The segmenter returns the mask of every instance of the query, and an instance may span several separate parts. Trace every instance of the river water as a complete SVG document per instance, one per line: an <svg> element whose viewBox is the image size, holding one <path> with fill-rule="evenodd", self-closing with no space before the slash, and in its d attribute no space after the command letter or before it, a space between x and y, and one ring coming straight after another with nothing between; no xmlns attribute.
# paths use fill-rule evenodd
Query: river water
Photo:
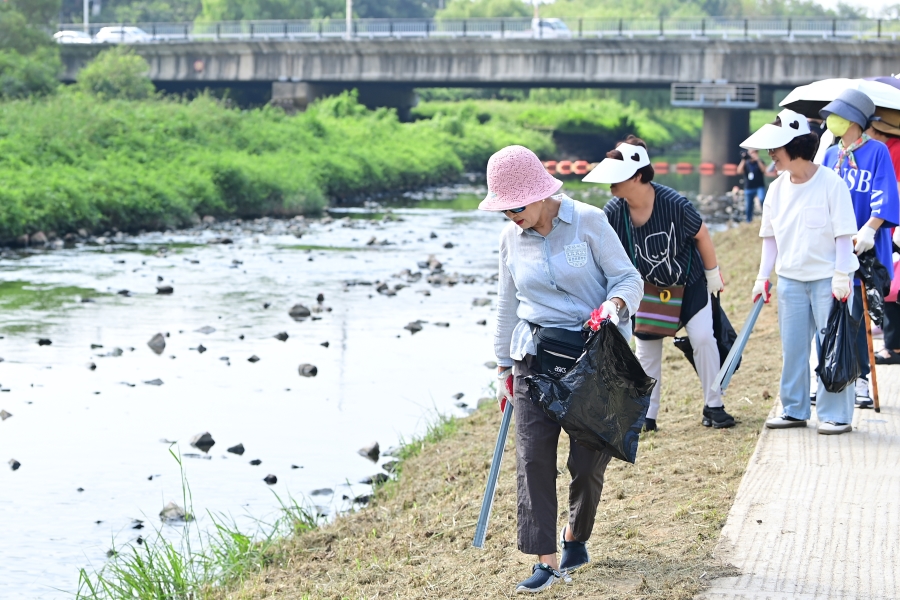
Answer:
<svg viewBox="0 0 900 600"><path fill-rule="evenodd" d="M275 513L280 496L314 503L324 516L352 507L346 500L371 490L357 481L379 472L380 466L358 455L357 450L375 440L385 449L423 433L439 414L465 415L479 398L490 394L497 240L505 218L474 210L484 190L474 185L400 196L384 207L335 209L327 219L214 224L187 231L115 237L60 250L4 253L0 267L0 409L12 414L0 426L0 599L71 598L81 568L100 569L110 548L132 543L160 526L158 513L169 500L183 505L181 472L169 449L181 452L196 515L223 513L248 522ZM432 255L442 263L444 276L458 276L456 285L429 283L424 262ZM192 436L208 431L216 442L207 455L189 445ZM297 303L322 310L301 321L292 320L288 312ZM574 195L599 204L605 193L575 186ZM165 350L157 356L146 343L157 333L167 334ZM319 368L316 377L300 377L297 366L306 362ZM413 334L403 327L421 319L421 331ZM172 285L172 295L157 295L157 285ZM225 451L240 442L246 451L240 456ZM148 523L144 530L131 529L136 518ZM22 464L15 472L5 463L12 458ZM262 481L270 473L278 478L273 486ZM488 306L475 306L475 298L492 300ZM324 487L335 494L309 496ZM376 291L385 282L394 295ZM272 337L287 332L286 342Z"/></svg>

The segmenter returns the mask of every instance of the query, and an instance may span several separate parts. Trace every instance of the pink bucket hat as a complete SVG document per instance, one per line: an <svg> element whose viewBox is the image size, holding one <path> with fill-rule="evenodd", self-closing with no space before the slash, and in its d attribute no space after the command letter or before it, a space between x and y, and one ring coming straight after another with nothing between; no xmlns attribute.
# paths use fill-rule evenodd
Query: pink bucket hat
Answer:
<svg viewBox="0 0 900 600"><path fill-rule="evenodd" d="M488 194L477 208L487 211L501 211L518 208L544 199L556 193L564 183L549 175L535 153L522 146L514 145L502 149L490 157L487 167L487 176Z"/></svg>

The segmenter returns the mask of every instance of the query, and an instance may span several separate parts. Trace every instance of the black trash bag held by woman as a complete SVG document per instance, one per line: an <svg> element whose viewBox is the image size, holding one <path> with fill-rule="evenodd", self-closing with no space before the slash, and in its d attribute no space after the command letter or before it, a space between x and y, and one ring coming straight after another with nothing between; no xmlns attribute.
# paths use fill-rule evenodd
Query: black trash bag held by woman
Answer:
<svg viewBox="0 0 900 600"><path fill-rule="evenodd" d="M861 373L857 345L858 328L860 321L854 320L851 315L848 303L835 299L828 319L826 332L823 339L819 353L819 361L816 372L828 392L837 393L841 392L857 380Z"/></svg>
<svg viewBox="0 0 900 600"><path fill-rule="evenodd" d="M891 278L887 269L876 257L874 250L868 250L858 257L860 265L856 275L865 285L868 310L872 322L879 327L883 326L884 306L884 297L890 293Z"/></svg>
<svg viewBox="0 0 900 600"><path fill-rule="evenodd" d="M591 334L575 366L559 379L544 374L526 377L532 402L543 409L547 415L559 423L576 442L598 451L608 450L613 457L632 463L636 460L639 436L649 405L649 396L656 381L645 373L626 340L614 325L607 321Z"/></svg>
<svg viewBox="0 0 900 600"><path fill-rule="evenodd" d="M713 330L720 356L720 366L724 365L726 359L738 335L734 329L721 306L720 293L711 296L712 308ZM674 337L674 345L683 353L696 372L696 366L694 362L694 351L689 337ZM738 357L735 371L739 369L742 357Z"/></svg>

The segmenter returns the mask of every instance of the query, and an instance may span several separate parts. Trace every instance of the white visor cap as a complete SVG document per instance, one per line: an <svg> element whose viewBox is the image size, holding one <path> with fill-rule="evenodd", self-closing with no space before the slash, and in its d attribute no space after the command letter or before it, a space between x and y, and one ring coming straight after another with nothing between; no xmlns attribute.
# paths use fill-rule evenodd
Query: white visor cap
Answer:
<svg viewBox="0 0 900 600"><path fill-rule="evenodd" d="M784 109L778 115L781 125L765 124L739 145L745 149L768 150L783 147L796 137L810 133L807 118L803 115L788 109Z"/></svg>
<svg viewBox="0 0 900 600"><path fill-rule="evenodd" d="M597 165L583 180L584 182L610 184L620 183L633 177L638 169L650 165L649 157L646 149L640 146L623 143L615 148L623 155L623 160L606 158Z"/></svg>

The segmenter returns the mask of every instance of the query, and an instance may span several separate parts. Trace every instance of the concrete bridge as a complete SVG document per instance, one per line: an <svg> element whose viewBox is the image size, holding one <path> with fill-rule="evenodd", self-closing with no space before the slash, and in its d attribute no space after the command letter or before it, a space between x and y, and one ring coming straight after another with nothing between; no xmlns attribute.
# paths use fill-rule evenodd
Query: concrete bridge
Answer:
<svg viewBox="0 0 900 600"><path fill-rule="evenodd" d="M415 87L471 87L668 88L673 84L724 81L757 85L757 94L749 103L696 105L705 109L703 160L719 163L738 161L738 143L748 135L750 108L774 106L773 93L824 78L884 76L900 71L900 42L890 37L861 39L830 37L815 38L751 37L736 39L716 39L700 36L675 38L657 37L608 37L573 39L506 39L459 37L349 39L160 41L131 45L150 65L150 77L161 88L170 90L248 86L270 88L272 102L299 110L319 97L354 88L359 89L361 101L370 106L393 106L402 114L416 104ZM73 81L79 71L105 44L64 46L64 80ZM704 192L722 192L730 181L720 178L705 178Z"/></svg>

